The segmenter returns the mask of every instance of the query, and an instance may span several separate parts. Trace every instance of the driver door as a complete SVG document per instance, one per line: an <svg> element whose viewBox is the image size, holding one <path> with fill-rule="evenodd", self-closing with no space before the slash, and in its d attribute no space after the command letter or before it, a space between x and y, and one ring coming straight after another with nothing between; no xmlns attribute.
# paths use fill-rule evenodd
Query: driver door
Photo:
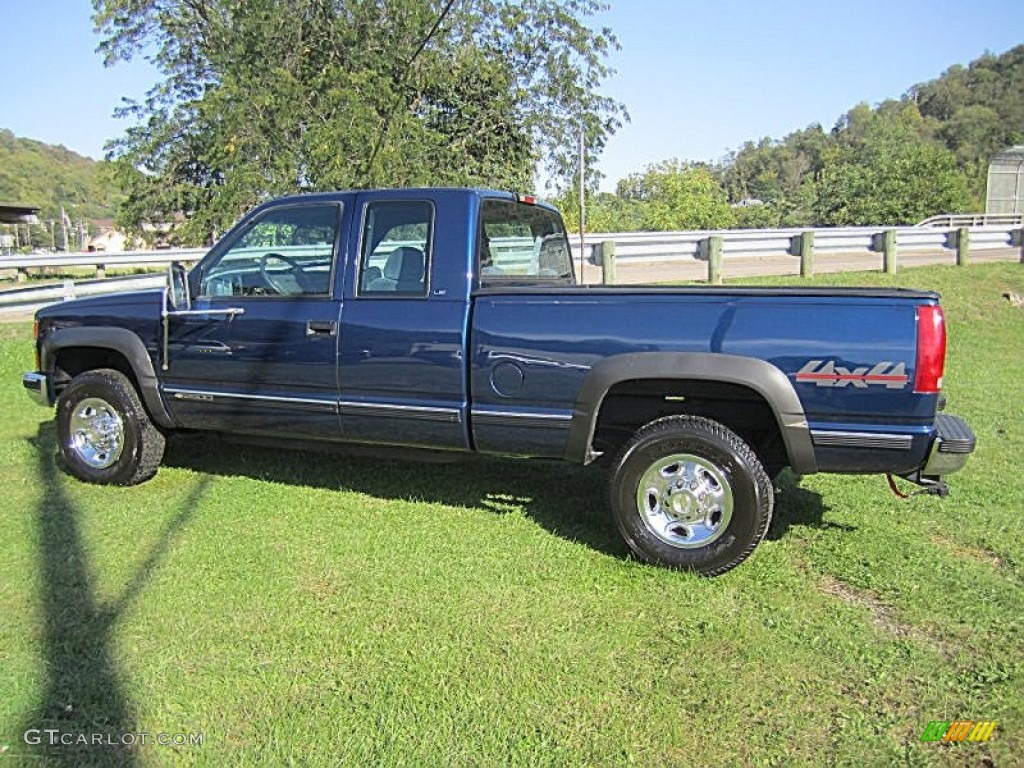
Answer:
<svg viewBox="0 0 1024 768"><path fill-rule="evenodd" d="M263 210L232 232L193 272L193 286L199 285L190 315L170 318L168 368L163 377L165 399L173 417L181 427L244 433L339 440L337 357L342 293L334 285L343 206L336 202L288 203Z"/></svg>

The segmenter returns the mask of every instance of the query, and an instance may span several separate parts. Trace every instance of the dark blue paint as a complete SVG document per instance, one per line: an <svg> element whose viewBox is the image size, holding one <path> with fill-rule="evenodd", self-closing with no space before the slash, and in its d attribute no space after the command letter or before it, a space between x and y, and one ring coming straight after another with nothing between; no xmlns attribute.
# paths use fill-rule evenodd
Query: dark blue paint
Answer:
<svg viewBox="0 0 1024 768"><path fill-rule="evenodd" d="M267 203L248 215L257 216L270 207L306 201L340 203L343 212L331 296L322 298L221 297L198 300L197 307L241 306L246 312L230 320L219 317L180 318L172 321L171 369L161 375L164 387L214 393L213 402L164 397L179 426L273 435L554 457L564 455L570 415L582 380L594 363L611 355L636 352L716 352L767 360L791 378L810 360L832 361L848 369L903 362L911 383L899 391L881 386L832 388L794 382L812 428L913 434L913 451L875 451L818 448L819 468L841 471L910 470L919 465L932 438L937 396L912 393L916 350L915 307L936 300L923 294L730 290L582 289L479 292L474 272L479 211L484 196L512 197L506 193L456 189L403 190L310 195ZM435 212L427 295L421 298L360 296L356 288L364 206L376 200L430 200ZM159 291L71 302L42 311L38 317L47 328L87 324L128 327L142 338L159 371L161 330ZM225 236L189 277L194 289L204 264L230 246L246 219ZM337 322L338 332L329 338L308 335L309 322ZM218 396L250 394L274 398L257 402ZM475 423L473 408L489 414ZM515 425L515 417L541 417Z"/></svg>

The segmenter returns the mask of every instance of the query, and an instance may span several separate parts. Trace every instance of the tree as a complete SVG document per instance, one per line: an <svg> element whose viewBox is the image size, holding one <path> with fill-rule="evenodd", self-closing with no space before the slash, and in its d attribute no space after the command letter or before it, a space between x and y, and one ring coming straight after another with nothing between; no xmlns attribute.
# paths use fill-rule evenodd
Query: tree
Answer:
<svg viewBox="0 0 1024 768"><path fill-rule="evenodd" d="M975 210L981 210L985 197L988 166L993 155L1006 147L1024 142L1024 45L1020 45L998 56L987 54L965 67L957 65L950 68L940 78L912 87L904 99L915 102L923 117L934 125L934 135L955 153L958 165L967 173Z"/></svg>
<svg viewBox="0 0 1024 768"><path fill-rule="evenodd" d="M593 31L583 22L603 7L598 0L233 0L94 0L96 27L104 37L100 49L109 65L147 51L164 76L141 103L128 104L122 113L136 122L107 149L128 197L118 221L137 230L145 220L187 219L177 232L179 241L207 240L253 204L269 196L300 191L415 184L527 187L539 160L555 180L569 179L579 125L585 125L590 152L598 152L626 114L620 105L597 92L609 70L604 60L617 44L609 29Z"/></svg>
<svg viewBox="0 0 1024 768"><path fill-rule="evenodd" d="M960 212L969 206L970 198L966 175L958 168L954 154L927 135L927 126L915 105L905 102L889 102L873 110L862 104L846 115L837 126L838 144L825 153L822 169L816 183L815 222L821 225L852 225L911 224L935 214Z"/></svg>
<svg viewBox="0 0 1024 768"><path fill-rule="evenodd" d="M733 154L725 167L719 170L718 174L731 202L736 203L752 200L762 201L765 205L753 205L737 209L737 222L740 227L796 226L808 223L812 219L813 179L822 168L822 159L827 148L835 143L835 138L823 131L820 125L812 124L804 130L793 132L780 141L764 138L757 143L747 142Z"/></svg>
<svg viewBox="0 0 1024 768"><path fill-rule="evenodd" d="M623 198L611 193L602 192L588 195L586 201L586 228L588 232L612 233L617 232L632 232L642 230L644 223L644 204L639 201ZM555 203L562 213L567 227L570 231L579 232L579 204L578 191L568 190L556 199Z"/></svg>
<svg viewBox="0 0 1024 768"><path fill-rule="evenodd" d="M673 159L648 166L643 173L633 174L619 182L617 190L619 197L640 203L642 212L642 229L660 231L726 228L735 225L735 217L728 203L725 191L706 166L693 165Z"/></svg>

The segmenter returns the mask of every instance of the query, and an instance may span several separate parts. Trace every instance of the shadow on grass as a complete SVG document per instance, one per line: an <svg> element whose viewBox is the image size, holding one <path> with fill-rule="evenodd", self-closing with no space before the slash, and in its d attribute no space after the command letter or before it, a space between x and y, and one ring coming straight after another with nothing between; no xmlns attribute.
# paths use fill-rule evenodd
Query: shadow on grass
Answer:
<svg viewBox="0 0 1024 768"><path fill-rule="evenodd" d="M131 766L137 764L137 745L123 745L121 736L139 732L133 707L125 692L124 678L112 650L112 635L117 622L136 599L162 561L175 537L188 522L210 479L200 481L156 538L147 556L116 600L105 606L97 601L92 573L82 534L79 510L64 489L64 479L56 464L54 427L52 422L41 425L37 436L30 441L37 453L37 473L43 492L35 511L40 573L40 613L42 621L42 655L46 680L40 701L23 719L14 751L31 759L30 765L52 766Z"/></svg>
<svg viewBox="0 0 1024 768"><path fill-rule="evenodd" d="M241 476L284 484L358 492L382 499L413 499L432 503L488 509L499 515L522 509L525 515L551 533L617 558L630 555L608 511L606 473L596 466L580 467L563 462L500 459L475 456L447 463L369 457L335 451L308 451L234 443L211 435L179 435L170 440L163 464L222 476ZM826 509L819 494L800 487L796 478L787 471L777 480L778 496L769 539L781 539L793 526L844 527L822 520Z"/></svg>
<svg viewBox="0 0 1024 768"><path fill-rule="evenodd" d="M499 515L520 512L551 533L568 540L579 542L597 551L617 557L626 557L628 552L606 507L606 474L596 467L579 467L565 462L490 458L470 454L458 460L442 463L423 461L425 454L414 459L378 458L335 450L298 450L290 447L274 448L222 440L213 435L177 435L169 441L163 464L223 476L240 476L283 484L362 493L380 499L411 500L455 506L485 509Z"/></svg>
<svg viewBox="0 0 1024 768"><path fill-rule="evenodd" d="M793 527L809 527L846 530L854 530L852 526L823 520L828 509L819 493L802 487L797 476L787 469L782 472L775 480L776 497L774 514L767 538L774 541L784 538Z"/></svg>

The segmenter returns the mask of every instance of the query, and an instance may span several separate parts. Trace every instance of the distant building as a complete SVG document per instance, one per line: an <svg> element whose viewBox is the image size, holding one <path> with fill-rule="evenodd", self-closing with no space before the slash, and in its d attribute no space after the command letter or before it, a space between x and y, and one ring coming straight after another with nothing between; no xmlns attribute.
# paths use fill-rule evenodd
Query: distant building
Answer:
<svg viewBox="0 0 1024 768"><path fill-rule="evenodd" d="M994 156L989 166L986 207L986 214L1024 214L1024 145L1017 145L1001 152Z"/></svg>
<svg viewBox="0 0 1024 768"><path fill-rule="evenodd" d="M140 239L129 236L115 228L113 219L100 219L93 222L98 232L88 239L88 249L92 251L113 252L120 252L146 249L145 243Z"/></svg>
<svg viewBox="0 0 1024 768"><path fill-rule="evenodd" d="M4 203L0 203L0 223L19 224L34 224L38 223L37 215L40 209L38 207L15 204Z"/></svg>

